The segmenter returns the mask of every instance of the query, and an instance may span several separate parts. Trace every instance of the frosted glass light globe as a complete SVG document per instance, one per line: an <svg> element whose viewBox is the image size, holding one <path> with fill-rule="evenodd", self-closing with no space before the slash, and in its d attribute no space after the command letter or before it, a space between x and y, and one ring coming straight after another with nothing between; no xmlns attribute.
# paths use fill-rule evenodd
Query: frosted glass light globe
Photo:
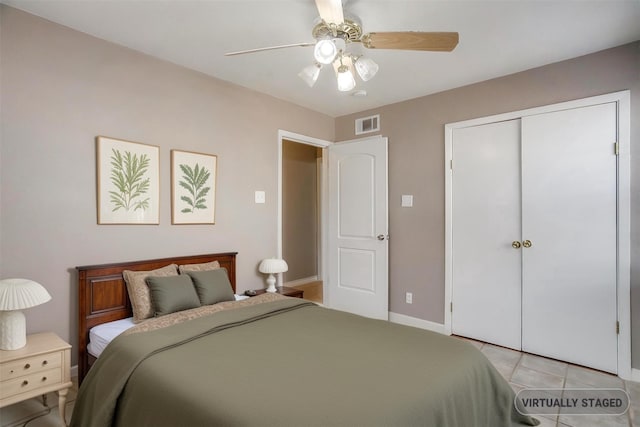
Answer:
<svg viewBox="0 0 640 427"><path fill-rule="evenodd" d="M314 56L317 61L322 64L328 64L332 63L336 56L337 52L337 48L335 44L332 40L325 39L317 42L314 49Z"/></svg>

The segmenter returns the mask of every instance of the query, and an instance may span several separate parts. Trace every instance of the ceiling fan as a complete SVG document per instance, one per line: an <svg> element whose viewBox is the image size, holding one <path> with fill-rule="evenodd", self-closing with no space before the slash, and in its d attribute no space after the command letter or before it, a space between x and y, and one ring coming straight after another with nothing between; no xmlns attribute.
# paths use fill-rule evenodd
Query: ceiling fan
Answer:
<svg viewBox="0 0 640 427"><path fill-rule="evenodd" d="M338 90L346 92L355 88L354 68L359 77L364 81L371 79L378 71L378 66L371 58L347 52L347 48L350 43L360 43L367 49L385 49L450 52L457 46L459 38L458 32L416 32L412 31L396 32L377 32L363 33L360 23L344 16L342 0L314 0L320 16L320 22L313 27L311 34L316 41L259 48L226 53L225 56L232 56L285 48L314 46L314 54L315 62L302 70L299 75L311 88L318 78L322 66L332 64L337 77Z"/></svg>

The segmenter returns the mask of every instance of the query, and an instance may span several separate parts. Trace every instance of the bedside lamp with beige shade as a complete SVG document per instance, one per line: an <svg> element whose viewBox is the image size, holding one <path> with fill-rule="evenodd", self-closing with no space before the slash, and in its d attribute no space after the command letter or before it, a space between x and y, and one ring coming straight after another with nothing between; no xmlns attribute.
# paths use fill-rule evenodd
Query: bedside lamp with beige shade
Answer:
<svg viewBox="0 0 640 427"><path fill-rule="evenodd" d="M21 310L36 306L47 302L51 300L51 296L43 286L38 283L27 279L12 278L0 280L0 350L16 350L26 346L26 322L25 317Z"/></svg>
<svg viewBox="0 0 640 427"><path fill-rule="evenodd" d="M275 285L276 281L274 274L285 272L288 270L288 265L283 259L269 258L270 259L265 259L260 263L259 268L259 272L269 275L266 281L268 285L266 292L276 292L277 290Z"/></svg>

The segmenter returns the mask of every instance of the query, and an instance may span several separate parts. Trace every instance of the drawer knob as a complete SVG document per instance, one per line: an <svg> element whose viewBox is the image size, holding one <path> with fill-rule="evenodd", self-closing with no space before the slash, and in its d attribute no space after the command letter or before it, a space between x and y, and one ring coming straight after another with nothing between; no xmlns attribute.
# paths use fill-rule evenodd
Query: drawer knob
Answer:
<svg viewBox="0 0 640 427"><path fill-rule="evenodd" d="M47 359L46 361L45 359L42 363L43 366L46 366L48 363Z"/></svg>
<svg viewBox="0 0 640 427"><path fill-rule="evenodd" d="M24 369L29 369L31 366L28 362L24 367Z"/></svg>
<svg viewBox="0 0 640 427"><path fill-rule="evenodd" d="M27 380L25 380L22 382L22 386L27 386L29 384Z"/></svg>
<svg viewBox="0 0 640 427"><path fill-rule="evenodd" d="M42 378L43 383L44 382L47 381L47 377L46 376Z"/></svg>

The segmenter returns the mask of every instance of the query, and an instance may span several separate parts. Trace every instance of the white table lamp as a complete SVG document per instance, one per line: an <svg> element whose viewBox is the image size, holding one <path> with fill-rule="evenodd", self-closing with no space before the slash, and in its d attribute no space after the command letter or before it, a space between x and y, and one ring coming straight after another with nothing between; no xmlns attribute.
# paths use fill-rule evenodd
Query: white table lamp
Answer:
<svg viewBox="0 0 640 427"><path fill-rule="evenodd" d="M274 274L285 272L288 270L288 265L283 259L269 258L262 261L259 266L259 270L261 273L270 274L266 280L268 286L266 290L268 292L276 292L276 285L275 287L276 280Z"/></svg>
<svg viewBox="0 0 640 427"><path fill-rule="evenodd" d="M26 324L25 317L21 310L42 304L51 300L51 296L44 287L36 282L26 279L13 278L0 280L0 350L16 350L26 346Z"/></svg>

